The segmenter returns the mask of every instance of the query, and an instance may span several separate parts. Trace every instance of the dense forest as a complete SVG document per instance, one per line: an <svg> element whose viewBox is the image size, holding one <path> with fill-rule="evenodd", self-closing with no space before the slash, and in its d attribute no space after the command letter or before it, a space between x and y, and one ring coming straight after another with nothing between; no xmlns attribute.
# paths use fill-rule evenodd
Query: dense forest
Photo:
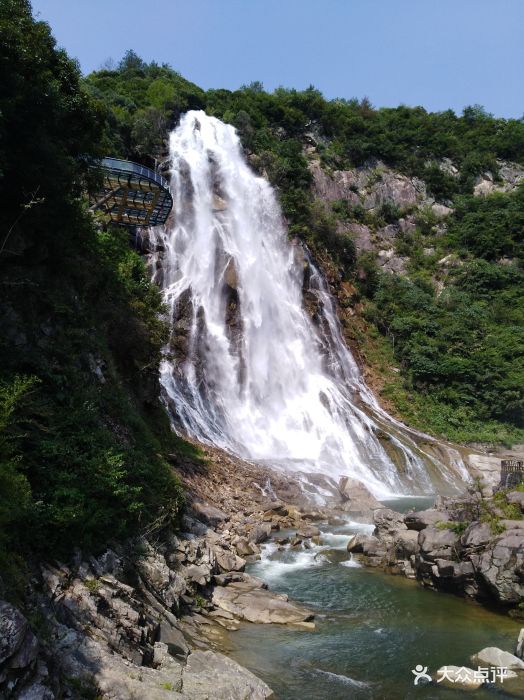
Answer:
<svg viewBox="0 0 524 700"><path fill-rule="evenodd" d="M121 156L150 165L165 156L165 136L183 111L200 108L236 126L252 165L276 186L291 235L301 237L319 257L328 257L341 280L351 281L361 317L382 358L402 369L383 390L400 415L432 433L463 441L506 442L524 440L524 272L522 266L524 189L477 198L472 194L476 176L488 170L497 180L500 160L524 163L524 121L495 118L476 105L462 112L427 113L423 108L374 109L368 100L327 100L312 87L302 92L280 88L268 94L258 82L235 91L199 89L168 66L144 63L134 52L84 78L75 62L56 46L47 24L33 20L28 0L5 0L0 6L0 190L4 223L0 246L2 296L0 354L0 564L3 586L14 586L26 553L69 553L74 546L100 550L113 537L124 537L179 513L184 498L169 462L191 447L173 437L158 398L157 366L167 331L160 295L122 230L111 228L88 213L85 193L96 175L88 164L101 155ZM424 180L434 198L454 208L444 235L436 235L437 221L421 216L415 232L396 243L409 258L408 275L396 276L380 271L372 254L357 255L352 237L337 230L339 220L361 221L369 213L340 203L329 211L313 202L306 147L312 145L325 170L354 168L376 158L401 172ZM452 253L461 261L449 274L443 291L433 281L438 259ZM373 216L393 221L401 214L385 206ZM450 159L459 171L457 178L439 167L441 159ZM436 252L428 257L420 253L430 241Z"/></svg>

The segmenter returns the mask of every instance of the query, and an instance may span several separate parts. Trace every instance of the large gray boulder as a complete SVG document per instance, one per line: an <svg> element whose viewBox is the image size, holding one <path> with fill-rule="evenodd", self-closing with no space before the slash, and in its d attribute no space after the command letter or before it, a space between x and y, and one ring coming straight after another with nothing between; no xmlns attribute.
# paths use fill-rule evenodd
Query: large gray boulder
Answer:
<svg viewBox="0 0 524 700"><path fill-rule="evenodd" d="M396 558L399 559L408 559L417 553L419 548L418 541L418 532L411 530L401 531L403 530L397 532L394 536L393 544Z"/></svg>
<svg viewBox="0 0 524 700"><path fill-rule="evenodd" d="M0 601L0 664L5 663L9 658L13 658L20 650L24 643L27 637L33 636L26 619L19 610L9 603L5 601Z"/></svg>
<svg viewBox="0 0 524 700"><path fill-rule="evenodd" d="M488 496L492 495L493 491L500 483L501 467L501 458L490 455L474 453L470 453L465 456L466 464L471 475L475 478L479 478L483 485L482 489L483 495Z"/></svg>
<svg viewBox="0 0 524 700"><path fill-rule="evenodd" d="M22 690L29 692L32 685L27 686L33 675L36 667L39 648L38 640L31 630L28 622L19 610L8 602L0 601L0 697L4 697L4 689L9 693L6 697L11 697L11 690L17 688L16 698ZM42 698L50 697L49 690L42 686ZM38 691L33 688L34 695Z"/></svg>
<svg viewBox="0 0 524 700"><path fill-rule="evenodd" d="M521 659L524 659L524 628L521 628L521 629L518 636L516 648L516 656Z"/></svg>
<svg viewBox="0 0 524 700"><path fill-rule="evenodd" d="M270 522L262 522L255 525L250 531L248 535L248 541L255 544L259 544L267 540L271 535L272 528Z"/></svg>
<svg viewBox="0 0 524 700"><path fill-rule="evenodd" d="M356 548L351 547L351 540L348 544L348 551L355 554L362 553L364 556L363 562L368 566L381 567L387 565L389 558L389 554L387 546L383 542L373 535L362 535L357 535Z"/></svg>
<svg viewBox="0 0 524 700"><path fill-rule="evenodd" d="M340 480L338 486L341 497L343 502L342 506L344 510L355 517L367 518L371 521L373 514L376 510L384 507L361 481L344 475Z"/></svg>
<svg viewBox="0 0 524 700"><path fill-rule="evenodd" d="M489 523L484 523L476 521L467 527L461 537L461 544L463 548L475 551L488 545L494 538L494 536Z"/></svg>
<svg viewBox="0 0 524 700"><path fill-rule="evenodd" d="M524 670L524 661L520 659L516 656L508 652L496 647L486 647L473 656L471 657L473 662L477 663L481 666L502 667L515 670Z"/></svg>
<svg viewBox="0 0 524 700"><path fill-rule="evenodd" d="M383 508L373 512L373 519L375 526L375 530L374 534L380 538L392 541L398 531L407 530L403 515L388 508Z"/></svg>
<svg viewBox="0 0 524 700"><path fill-rule="evenodd" d="M242 558L232 552L225 549L217 548L216 553L216 561L219 567L222 572L239 571L243 571L247 562Z"/></svg>
<svg viewBox="0 0 524 700"><path fill-rule="evenodd" d="M296 536L305 539L316 537L320 536L321 532L320 532L319 528L313 525L305 525L297 531Z"/></svg>
<svg viewBox="0 0 524 700"><path fill-rule="evenodd" d="M444 522L449 521L449 516L444 512L434 509L429 509L422 511L412 512L405 515L404 521L409 530L420 531L430 526L434 526L439 522Z"/></svg>
<svg viewBox="0 0 524 700"><path fill-rule="evenodd" d="M228 517L226 513L218 508L209 504L194 500L190 507L198 519L211 526L215 526L228 519Z"/></svg>
<svg viewBox="0 0 524 700"><path fill-rule="evenodd" d="M214 605L221 609L229 612L239 619L255 623L266 623L291 624L311 629L315 627L313 621L314 616L311 612L298 605L288 602L287 596L273 593L261 588L255 588L250 582L233 582L226 586L214 588L212 599Z"/></svg>
<svg viewBox="0 0 524 700"><path fill-rule="evenodd" d="M426 560L433 561L437 559L453 559L454 551L459 541L459 537L452 531L448 529L440 529L429 527L420 532L418 536L418 544L420 548L420 553Z"/></svg>
<svg viewBox="0 0 524 700"><path fill-rule="evenodd" d="M350 553L363 553L369 549L369 547L374 545L375 543L378 544L377 538L371 535L368 535L364 533L357 533L351 537L347 544L347 551Z"/></svg>
<svg viewBox="0 0 524 700"><path fill-rule="evenodd" d="M271 697L273 693L265 683L233 660L221 654L209 651L195 651L189 656L187 664L183 672L182 687L183 697L194 700L264 700Z"/></svg>

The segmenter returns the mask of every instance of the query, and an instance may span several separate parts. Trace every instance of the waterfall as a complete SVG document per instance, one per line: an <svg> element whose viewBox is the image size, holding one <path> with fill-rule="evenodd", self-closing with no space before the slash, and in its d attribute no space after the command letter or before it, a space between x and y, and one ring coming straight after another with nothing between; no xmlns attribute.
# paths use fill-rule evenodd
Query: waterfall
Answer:
<svg viewBox="0 0 524 700"><path fill-rule="evenodd" d="M170 136L171 182L174 204L173 224L152 233L156 244L155 279L161 286L173 320L169 348L160 370L163 396L177 429L201 441L218 446L241 456L305 474L320 473L336 478L347 474L365 482L376 496L434 491L435 480L456 481L461 470L442 463L418 447L415 433L385 414L365 385L353 357L343 341L333 301L322 277L300 243L290 243L275 193L267 180L256 175L247 163L234 128L198 110L187 113ZM307 296L315 309L305 310L303 289L305 273L307 277Z"/></svg>

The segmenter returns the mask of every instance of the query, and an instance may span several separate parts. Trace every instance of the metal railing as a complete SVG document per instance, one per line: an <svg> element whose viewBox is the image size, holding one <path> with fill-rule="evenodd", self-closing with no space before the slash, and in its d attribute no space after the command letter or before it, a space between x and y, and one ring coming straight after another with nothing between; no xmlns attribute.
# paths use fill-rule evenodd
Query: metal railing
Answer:
<svg viewBox="0 0 524 700"><path fill-rule="evenodd" d="M101 159L100 166L115 171L132 173L152 180L166 189L169 189L169 185L168 181L155 171L142 165L130 161L109 157Z"/></svg>

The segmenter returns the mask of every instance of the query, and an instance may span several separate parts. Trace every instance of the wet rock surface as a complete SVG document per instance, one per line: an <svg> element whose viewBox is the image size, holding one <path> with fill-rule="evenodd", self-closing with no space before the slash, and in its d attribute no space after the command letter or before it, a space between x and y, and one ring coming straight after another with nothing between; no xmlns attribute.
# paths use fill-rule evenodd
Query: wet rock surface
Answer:
<svg viewBox="0 0 524 700"><path fill-rule="evenodd" d="M355 479L345 476L340 479L338 487L342 498L343 503L342 508L351 516L357 518L363 518L367 520L373 515L374 511L385 507L374 497L363 483Z"/></svg>
<svg viewBox="0 0 524 700"><path fill-rule="evenodd" d="M458 499L438 498L435 507L428 510L403 514L386 509L374 511L375 530L372 535L357 535L349 541L347 550L359 556L364 565L382 568L386 571L419 580L424 586L472 598L484 604L503 607L514 616L521 615L519 606L524 600L524 520L506 518L500 504L521 506L521 492L509 492L497 500L478 493Z"/></svg>

